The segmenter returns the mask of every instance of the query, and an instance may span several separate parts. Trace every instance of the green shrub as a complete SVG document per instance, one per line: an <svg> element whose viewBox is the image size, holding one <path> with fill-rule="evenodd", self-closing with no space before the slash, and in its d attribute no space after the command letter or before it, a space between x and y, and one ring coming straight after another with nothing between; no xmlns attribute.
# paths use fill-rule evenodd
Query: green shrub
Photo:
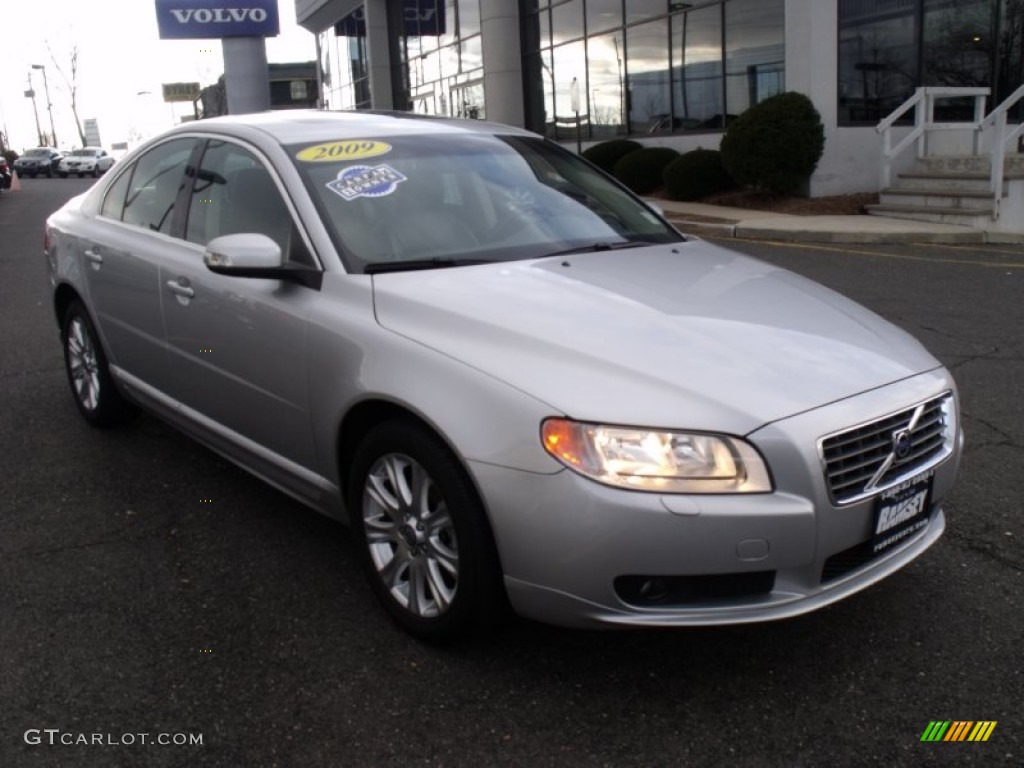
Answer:
<svg viewBox="0 0 1024 768"><path fill-rule="evenodd" d="M666 193L671 199L685 201L696 200L715 193L735 188L736 184L723 167L720 151L706 149L696 149L681 155L666 166L663 173L663 179Z"/></svg>
<svg viewBox="0 0 1024 768"><path fill-rule="evenodd" d="M583 151L582 155L591 162L609 173L613 173L614 166L622 157L644 147L638 142L626 139L614 139L594 145Z"/></svg>
<svg viewBox="0 0 1024 768"><path fill-rule="evenodd" d="M663 174L665 167L680 155L676 150L666 147L644 147L625 156L615 164L613 172L616 178L622 182L637 194L649 194L663 185Z"/></svg>
<svg viewBox="0 0 1024 768"><path fill-rule="evenodd" d="M815 169L824 149L824 131L820 116L809 99L801 93L787 92L769 98L743 112L727 129L720 146L724 168L739 184L774 195L797 193Z"/></svg>

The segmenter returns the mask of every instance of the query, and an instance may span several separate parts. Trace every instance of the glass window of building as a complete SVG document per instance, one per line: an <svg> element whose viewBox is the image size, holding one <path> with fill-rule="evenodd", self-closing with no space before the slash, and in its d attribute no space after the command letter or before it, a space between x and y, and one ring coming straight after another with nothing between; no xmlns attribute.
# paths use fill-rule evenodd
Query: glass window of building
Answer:
<svg viewBox="0 0 1024 768"><path fill-rule="evenodd" d="M627 97L629 128L631 133L658 133L671 131L673 110L671 102L669 56L669 22L667 18L631 27L626 29L627 71Z"/></svg>
<svg viewBox="0 0 1024 768"><path fill-rule="evenodd" d="M623 23L623 5L622 0L586 0L586 29L589 36L594 34L621 27Z"/></svg>
<svg viewBox="0 0 1024 768"><path fill-rule="evenodd" d="M407 22L401 39L402 57L408 73L408 101L413 111L424 114L457 117L484 118L482 55L479 0L436 0L432 6L429 1L417 7L418 22L410 27Z"/></svg>
<svg viewBox="0 0 1024 768"><path fill-rule="evenodd" d="M1024 2L1020 0L839 0L838 106L840 124L876 124L912 95L917 86L981 86L995 89L991 104L998 104L1024 81ZM973 115L972 99L940 100L936 106L936 117L941 120L970 120Z"/></svg>
<svg viewBox="0 0 1024 768"><path fill-rule="evenodd" d="M621 135L626 132L625 113L625 70L623 56L623 30L588 39L587 47L588 83L590 138L602 140Z"/></svg>
<svg viewBox="0 0 1024 768"><path fill-rule="evenodd" d="M877 123L912 94L919 79L916 54L917 22L915 8L916 0L880 0L870 3L839 1L839 49L838 76L839 122L860 122Z"/></svg>
<svg viewBox="0 0 1024 768"><path fill-rule="evenodd" d="M524 67L527 82L526 109L528 127L553 137L570 138L555 126L563 121L562 107L557 95L564 86L559 68L569 66L568 42L585 40L585 63L586 83L578 84L587 117L586 138L597 139L628 132L637 135L698 130L721 130L727 122L726 115L737 115L751 105L784 90L784 0L696 0L686 3L669 0L571 0L550 5L550 28L554 73L543 71L545 59L534 51L547 51L548 19L544 2L530 3L523 7L543 9L523 15ZM558 104L558 113L552 113L544 97Z"/></svg>
<svg viewBox="0 0 1024 768"><path fill-rule="evenodd" d="M669 0L626 0L625 4L626 18L626 23L630 24L647 20L654 17L664 15L668 12L671 5L680 6L686 6L694 4L674 3Z"/></svg>
<svg viewBox="0 0 1024 768"><path fill-rule="evenodd" d="M587 76L584 42L580 40L553 48L554 96L554 116L555 138L565 140L575 138L577 127L573 96L574 88L579 95L579 107L581 112L585 110L584 102Z"/></svg>
<svg viewBox="0 0 1024 768"><path fill-rule="evenodd" d="M784 0L730 0L725 6L726 123L753 105L785 90L784 77L784 21L785 15Z"/></svg>
<svg viewBox="0 0 1024 768"><path fill-rule="evenodd" d="M584 36L583 10L583 0L570 0L559 5L553 6L551 10L551 19L553 43L557 45L562 42L577 39Z"/></svg>
<svg viewBox="0 0 1024 768"><path fill-rule="evenodd" d="M368 62L363 7L361 6L332 29L321 33L321 65L323 73L323 104L326 109L362 109L371 107L368 71Z"/></svg>
<svg viewBox="0 0 1024 768"><path fill-rule="evenodd" d="M933 0L925 3L922 24L923 84L927 86L988 86L992 84L992 67L995 50L994 45L992 2L988 0ZM942 120L973 120L974 100L969 98L940 101L936 106L936 118Z"/></svg>
<svg viewBox="0 0 1024 768"><path fill-rule="evenodd" d="M675 15L672 20L674 57L673 78L674 130L710 130L723 128L724 108L722 38L722 9L719 4Z"/></svg>

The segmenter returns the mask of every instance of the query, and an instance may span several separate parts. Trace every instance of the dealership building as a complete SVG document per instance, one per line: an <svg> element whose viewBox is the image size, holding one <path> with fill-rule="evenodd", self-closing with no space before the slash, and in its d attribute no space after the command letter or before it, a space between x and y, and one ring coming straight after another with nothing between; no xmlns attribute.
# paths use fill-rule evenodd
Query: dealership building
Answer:
<svg viewBox="0 0 1024 768"><path fill-rule="evenodd" d="M812 196L878 189L883 142L875 126L922 86L989 87L989 109L1024 83L1024 0L551 0L295 0L298 23L316 35L323 74L322 102L329 109L373 108L410 110L426 114L487 119L522 126L574 147L621 136L677 149L716 148L729 121L757 102L786 90L807 94L821 115L826 133L826 151L809 185ZM970 99L946 99L936 107L951 121L975 114Z"/></svg>

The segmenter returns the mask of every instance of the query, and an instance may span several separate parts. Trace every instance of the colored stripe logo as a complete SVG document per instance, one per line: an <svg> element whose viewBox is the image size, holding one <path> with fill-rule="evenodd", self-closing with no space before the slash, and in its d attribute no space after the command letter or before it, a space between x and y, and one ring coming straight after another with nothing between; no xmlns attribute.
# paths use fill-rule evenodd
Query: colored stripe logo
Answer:
<svg viewBox="0 0 1024 768"><path fill-rule="evenodd" d="M952 741L960 742L965 741L988 741L998 721L930 721L920 739L923 742Z"/></svg>

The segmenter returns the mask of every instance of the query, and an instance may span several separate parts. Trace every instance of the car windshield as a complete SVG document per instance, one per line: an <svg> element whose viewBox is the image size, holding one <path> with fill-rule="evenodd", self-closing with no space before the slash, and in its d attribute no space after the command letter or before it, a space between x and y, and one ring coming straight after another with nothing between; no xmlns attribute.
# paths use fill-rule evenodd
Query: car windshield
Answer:
<svg viewBox="0 0 1024 768"><path fill-rule="evenodd" d="M423 136L372 138L294 145L288 148L349 271L391 271L407 262L414 268L535 258L576 251L603 250L637 244L677 242L684 238L637 200L579 158L555 144L534 137L452 134Z"/></svg>
<svg viewBox="0 0 1024 768"><path fill-rule="evenodd" d="M31 157L44 156L48 156L50 150L44 149L30 149L25 152L25 155Z"/></svg>
<svg viewBox="0 0 1024 768"><path fill-rule="evenodd" d="M97 150L87 149L77 149L70 153L74 156L80 156L93 157L97 154Z"/></svg>

